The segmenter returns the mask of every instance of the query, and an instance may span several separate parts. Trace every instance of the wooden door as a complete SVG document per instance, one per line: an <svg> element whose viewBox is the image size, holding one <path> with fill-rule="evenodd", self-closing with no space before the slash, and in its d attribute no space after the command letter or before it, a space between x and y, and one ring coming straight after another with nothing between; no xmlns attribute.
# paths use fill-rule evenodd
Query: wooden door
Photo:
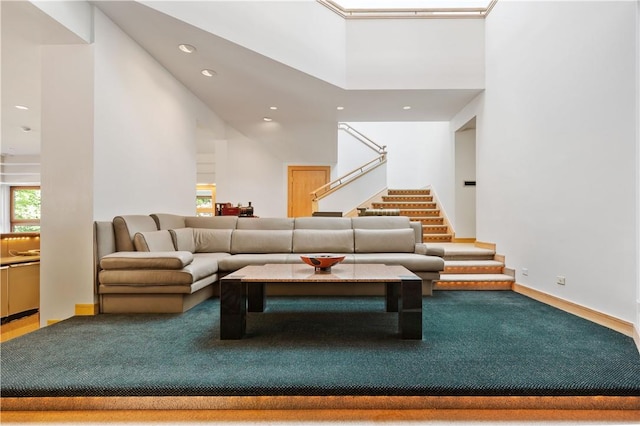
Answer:
<svg viewBox="0 0 640 426"><path fill-rule="evenodd" d="M330 181L330 166L288 166L288 217L303 217L312 215L312 201L311 192L324 185Z"/></svg>

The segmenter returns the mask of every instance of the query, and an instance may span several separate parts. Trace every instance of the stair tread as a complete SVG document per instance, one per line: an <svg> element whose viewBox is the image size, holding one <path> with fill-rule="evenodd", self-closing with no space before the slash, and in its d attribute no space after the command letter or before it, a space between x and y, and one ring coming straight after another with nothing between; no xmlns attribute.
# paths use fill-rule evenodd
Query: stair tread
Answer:
<svg viewBox="0 0 640 426"><path fill-rule="evenodd" d="M496 254L494 250L478 247L471 244L449 243L442 243L444 244L434 246L443 248L445 252L445 256L465 256L476 255L481 256L492 255Z"/></svg>
<svg viewBox="0 0 640 426"><path fill-rule="evenodd" d="M445 260L445 267L450 266L460 267L461 266L503 266L505 265L501 262L493 260Z"/></svg>
<svg viewBox="0 0 640 426"><path fill-rule="evenodd" d="M449 281L479 281L483 282L492 281L515 281L514 277L504 274L442 274L439 281L451 282Z"/></svg>

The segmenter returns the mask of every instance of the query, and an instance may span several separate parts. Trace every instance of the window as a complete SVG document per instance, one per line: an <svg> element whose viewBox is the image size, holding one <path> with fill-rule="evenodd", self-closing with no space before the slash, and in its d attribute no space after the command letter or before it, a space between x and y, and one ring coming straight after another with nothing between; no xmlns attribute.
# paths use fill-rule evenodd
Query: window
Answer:
<svg viewBox="0 0 640 426"><path fill-rule="evenodd" d="M215 197L216 189L215 184L198 184L196 194L196 216L215 216Z"/></svg>
<svg viewBox="0 0 640 426"><path fill-rule="evenodd" d="M11 207L10 218L11 232L40 232L41 195L40 187L34 186L13 186L10 190Z"/></svg>

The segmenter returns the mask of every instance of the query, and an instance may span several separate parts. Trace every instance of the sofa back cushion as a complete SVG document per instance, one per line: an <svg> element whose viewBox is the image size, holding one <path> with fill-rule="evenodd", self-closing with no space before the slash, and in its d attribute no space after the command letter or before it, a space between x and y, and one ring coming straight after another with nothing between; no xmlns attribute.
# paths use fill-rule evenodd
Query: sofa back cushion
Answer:
<svg viewBox="0 0 640 426"><path fill-rule="evenodd" d="M415 251L415 234L413 229L409 228L402 229L354 229L355 253L378 253L383 252L394 253L411 253Z"/></svg>
<svg viewBox="0 0 640 426"><path fill-rule="evenodd" d="M231 253L235 254L240 253L290 253L292 248L292 230L259 230L237 229L233 231L231 238Z"/></svg>
<svg viewBox="0 0 640 426"><path fill-rule="evenodd" d="M170 229L169 231L172 237L174 245L178 251L187 251L193 253L196 251L196 247L194 239L194 233L192 228L180 228L178 229Z"/></svg>
<svg viewBox="0 0 640 426"><path fill-rule="evenodd" d="M134 241L133 241L136 251L147 252L159 252L175 251L175 247L170 232L167 230L158 230L160 231L139 232L134 235Z"/></svg>
<svg viewBox="0 0 640 426"><path fill-rule="evenodd" d="M152 217L144 215L124 215L122 216L116 216L113 220L114 231L117 251L133 251L135 250L133 242L134 237L137 232L145 232L158 230L156 223Z"/></svg>
<svg viewBox="0 0 640 426"><path fill-rule="evenodd" d="M347 217L297 217L294 224L295 229L351 229L352 225L351 218Z"/></svg>
<svg viewBox="0 0 640 426"><path fill-rule="evenodd" d="M168 230L173 229L185 228L185 216L178 215L172 214L156 213L149 215L153 218L157 225L157 229L161 230L166 229Z"/></svg>
<svg viewBox="0 0 640 426"><path fill-rule="evenodd" d="M257 218L239 217L236 228L245 230L249 229L256 230L292 230L294 227L294 218Z"/></svg>
<svg viewBox="0 0 640 426"><path fill-rule="evenodd" d="M292 249L294 253L354 253L354 235L352 229L323 230L319 229L297 229L293 231L293 245Z"/></svg>
<svg viewBox="0 0 640 426"><path fill-rule="evenodd" d="M360 216L352 218L352 224L354 229L395 229L410 228L410 219L405 216Z"/></svg>
<svg viewBox="0 0 640 426"><path fill-rule="evenodd" d="M237 224L238 216L217 216L209 217L187 216L185 219L185 227L195 228L218 229L235 229Z"/></svg>
<svg viewBox="0 0 640 426"><path fill-rule="evenodd" d="M228 253L231 251L231 238L233 230L231 229L210 229L194 228L193 231L194 246L195 244L194 252L199 253L217 253L221 252Z"/></svg>

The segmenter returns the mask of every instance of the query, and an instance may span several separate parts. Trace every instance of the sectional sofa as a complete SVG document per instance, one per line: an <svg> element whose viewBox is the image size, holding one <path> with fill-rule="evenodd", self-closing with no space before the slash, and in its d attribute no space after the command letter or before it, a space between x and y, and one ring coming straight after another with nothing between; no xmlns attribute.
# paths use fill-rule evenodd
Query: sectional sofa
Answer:
<svg viewBox="0 0 640 426"><path fill-rule="evenodd" d="M274 263L301 263L300 254L332 253L345 255L344 263L379 263L401 265L423 278L423 294L431 295L433 281L438 279L444 267L443 249L422 244L422 225L402 216L266 218L247 218L231 216L201 217L166 214L116 216L111 222L100 221L94 223L95 237L96 288L102 313L156 313L183 312L218 293L218 282L221 277L247 265ZM365 295L384 294L384 289L370 286L279 286L274 284L267 288L268 294L296 295L303 294Z"/></svg>

